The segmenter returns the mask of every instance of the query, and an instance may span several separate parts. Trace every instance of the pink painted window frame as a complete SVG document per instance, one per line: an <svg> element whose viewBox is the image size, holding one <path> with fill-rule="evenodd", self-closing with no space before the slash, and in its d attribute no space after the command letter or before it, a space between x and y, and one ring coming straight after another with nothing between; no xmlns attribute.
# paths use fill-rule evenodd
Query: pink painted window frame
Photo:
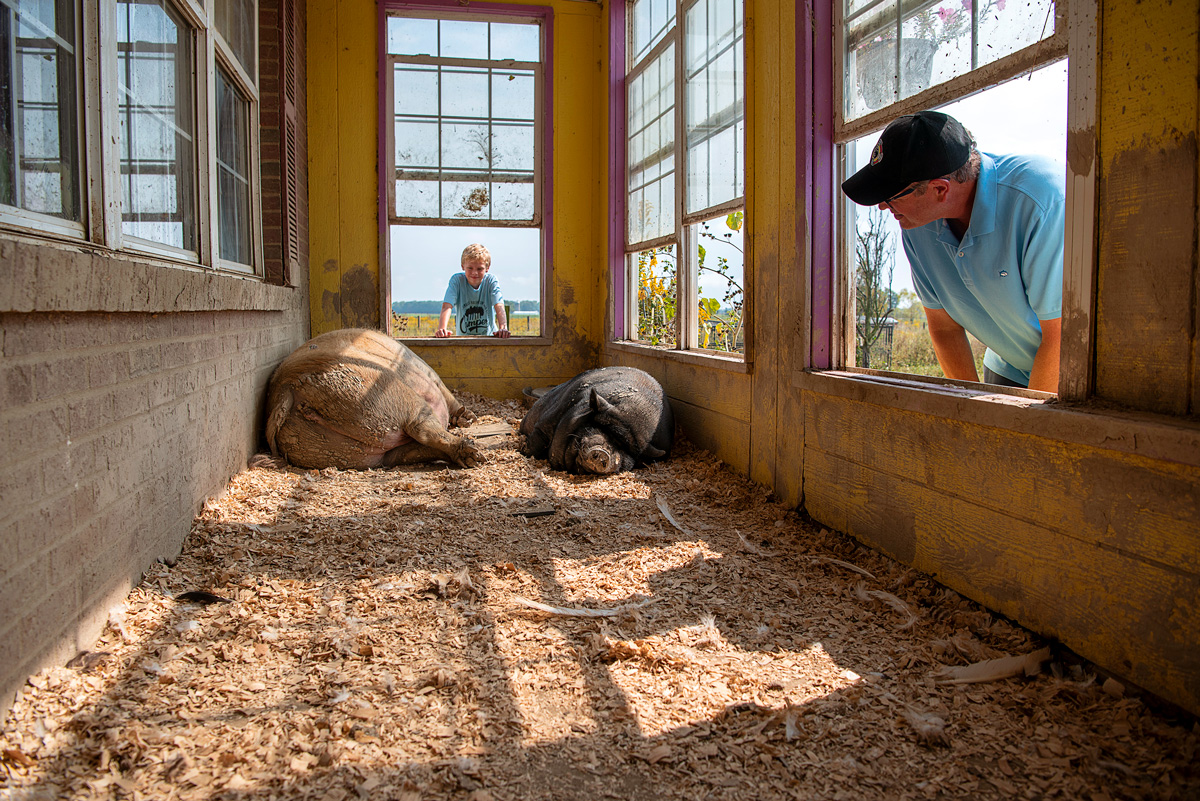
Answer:
<svg viewBox="0 0 1200 801"><path fill-rule="evenodd" d="M387 19L390 11L432 12L441 14L456 13L500 17L536 18L542 21L544 35L541 212L541 282L539 302L543 327L550 313L549 302L553 294L549 292L553 247L553 134L554 128L553 107L553 9L547 6L481 2L462 3L458 0L379 0L377 12L377 71L379 120L378 125L377 173L379 177L378 192L378 226L384 253L390 255L390 236L386 186L383 182L388 179L387 127L390 117L390 106L384 77L387 67ZM390 264L383 260L380 271L390 270ZM391 310L384 309L385 319Z"/></svg>

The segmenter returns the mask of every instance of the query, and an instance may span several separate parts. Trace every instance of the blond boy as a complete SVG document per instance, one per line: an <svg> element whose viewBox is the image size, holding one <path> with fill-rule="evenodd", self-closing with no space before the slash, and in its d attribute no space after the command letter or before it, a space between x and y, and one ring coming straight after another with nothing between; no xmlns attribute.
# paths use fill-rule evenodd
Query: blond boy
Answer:
<svg viewBox="0 0 1200 801"><path fill-rule="evenodd" d="M455 335L509 337L503 299L497 278L489 274L491 259L489 251L481 244L471 244L464 249L461 258L462 271L451 277L445 295L435 336L441 338ZM456 320L456 332L449 329L449 320L453 310ZM490 306L493 314L487 313Z"/></svg>

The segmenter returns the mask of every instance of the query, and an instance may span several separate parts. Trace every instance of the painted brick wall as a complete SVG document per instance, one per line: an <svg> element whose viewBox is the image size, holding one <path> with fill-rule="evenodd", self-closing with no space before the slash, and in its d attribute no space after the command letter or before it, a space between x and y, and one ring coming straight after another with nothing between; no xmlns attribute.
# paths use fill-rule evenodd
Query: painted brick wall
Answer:
<svg viewBox="0 0 1200 801"><path fill-rule="evenodd" d="M0 530L6 553L0 591L0 706L6 706L27 675L47 664L64 661L89 644L107 620L108 611L155 559L175 556L203 499L217 493L259 447L262 395L271 371L307 334L307 321L297 312L216 311L175 314L0 314L0 453Z"/></svg>

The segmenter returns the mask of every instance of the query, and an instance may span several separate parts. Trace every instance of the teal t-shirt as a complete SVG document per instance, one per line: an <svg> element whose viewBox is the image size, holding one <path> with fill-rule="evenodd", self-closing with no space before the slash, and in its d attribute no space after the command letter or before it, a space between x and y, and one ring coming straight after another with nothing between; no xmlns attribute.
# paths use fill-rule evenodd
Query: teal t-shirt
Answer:
<svg viewBox="0 0 1200 801"><path fill-rule="evenodd" d="M485 274L478 289L472 288L466 278L466 274L461 272L451 276L443 301L454 306L457 334L472 336L487 336L493 334L496 330L493 310L495 305L503 301L498 281L491 273Z"/></svg>
<svg viewBox="0 0 1200 801"><path fill-rule="evenodd" d="M902 232L902 243L911 266L915 289L924 307L943 309L958 323L989 347L984 358L985 366L1011 380L1027 386L1034 358L1041 341L1041 320L1061 318L1062 306L1065 209L1065 168L1052 160L1036 156L981 154L981 169L969 225L960 243L944 219Z"/></svg>

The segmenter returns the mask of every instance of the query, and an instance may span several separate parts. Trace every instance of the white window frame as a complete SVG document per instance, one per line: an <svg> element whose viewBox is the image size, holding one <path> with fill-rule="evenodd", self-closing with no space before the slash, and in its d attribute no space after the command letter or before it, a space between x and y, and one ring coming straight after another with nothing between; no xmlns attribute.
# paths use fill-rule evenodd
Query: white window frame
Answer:
<svg viewBox="0 0 1200 801"><path fill-rule="evenodd" d="M634 64L632 4L629 0L626 12L627 18L623 33L627 58L624 72L626 99L623 105L626 118L622 125L626 139L621 145L627 155L629 141L627 96L630 82L648 68L672 44L675 49L674 78L674 233L630 243L628 232L628 203L631 166L626 156L621 195L625 214L621 224L621 240L624 244L623 259L624 284L623 311L625 322L624 342L652 347L663 352L683 352L746 361L745 346L741 352L700 348L699 326L698 225L703 222L740 211L746 221L747 137L741 141L743 192L739 196L691 213L686 212L688 183L687 138L685 23L687 11L702 0L675 0L675 23L638 61ZM675 246L676 270L676 344L670 347L653 346L637 339L639 271L637 257L641 252L669 245ZM749 33L746 23L746 8L743 0L741 26L742 70L742 120L745 125L748 64L746 58L746 45ZM742 284L745 291L750 265L750 238L743 236L743 267ZM749 292L743 291L742 328L749 340L750 303Z"/></svg>
<svg viewBox="0 0 1200 801"><path fill-rule="evenodd" d="M118 64L116 54L116 0L76 0L79 102L78 125L83 220L79 223L0 204L0 226L53 237L80 240L111 249L152 257L165 263L207 268L249 276L263 277L264 259L260 162L260 126L258 0L250 0L254 35L254 60L251 71L243 68L217 30L212 12L197 0L165 0L191 28L193 39L193 100L196 104L196 177L197 253L123 234L122 227L122 201L120 172ZM215 70L219 64L249 105L247 154L250 184L250 220L251 263L247 264L220 259L217 231Z"/></svg>
<svg viewBox="0 0 1200 801"><path fill-rule="evenodd" d="M844 16L847 0L837 0L834 5L833 86L833 145L835 149L834 203L835 225L834 284L832 317L836 322L831 346L832 368L928 383L946 383L949 379L856 367L854 268L853 261L855 228L848 222L854 218L855 204L841 192L840 185L850 174L854 160L849 145L855 140L882 130L891 121L900 116L947 104L1060 60L1068 55L1068 32L1094 0L1055 0L1055 31L1051 36L1006 56L849 121L845 117L845 25ZM1067 230L1092 211L1081 206L1073 210L1072 191L1068 189ZM1070 263L1080 257L1079 251L1072 252L1068 235L1068 248L1064 258L1064 285L1072 282ZM1068 128L1074 128L1084 110L1082 104L1069 100ZM1018 388L988 386L997 393L1040 396L1046 393ZM908 11L922 5L932 7L937 2L903 2ZM1076 84L1080 74L1071 63L1071 83ZM1064 291L1064 318L1067 314L1068 295ZM1063 374L1060 385L1070 378Z"/></svg>

